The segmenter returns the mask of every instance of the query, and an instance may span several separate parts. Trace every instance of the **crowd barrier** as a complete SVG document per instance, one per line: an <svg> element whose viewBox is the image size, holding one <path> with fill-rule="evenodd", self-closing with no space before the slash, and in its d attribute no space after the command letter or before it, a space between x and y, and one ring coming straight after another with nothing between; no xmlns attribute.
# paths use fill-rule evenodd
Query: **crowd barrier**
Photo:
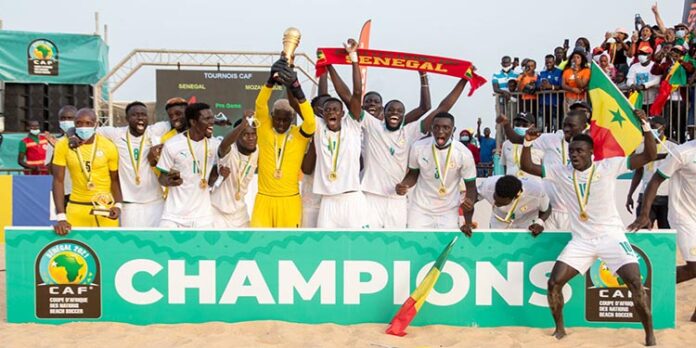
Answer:
<svg viewBox="0 0 696 348"><path fill-rule="evenodd" d="M361 323L387 323L428 271L439 254L455 235L461 236L451 252L440 279L413 324L493 327L504 326L553 327L546 299L546 283L555 259L570 238L569 233L549 232L535 238L521 231L476 231L471 239L463 237L459 231L245 230L236 231L202 230L76 229L66 237L58 237L49 228L11 227L6 231L7 277L7 320L11 323L32 323L55 324L77 321L109 321L135 324L225 322L276 320L313 324L318 323L356 324ZM568 326L640 328L629 290L598 260L586 274L576 277L563 289L566 302L565 319ZM675 234L671 231L641 232L627 235L639 260L642 278L651 302L655 329L675 328Z"/></svg>

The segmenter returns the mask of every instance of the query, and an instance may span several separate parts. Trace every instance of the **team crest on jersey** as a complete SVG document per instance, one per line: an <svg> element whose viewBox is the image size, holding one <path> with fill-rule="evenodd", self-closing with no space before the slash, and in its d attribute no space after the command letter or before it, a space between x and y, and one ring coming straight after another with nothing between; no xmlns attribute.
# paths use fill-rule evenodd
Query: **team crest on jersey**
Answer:
<svg viewBox="0 0 696 348"><path fill-rule="evenodd" d="M104 152L100 149L96 151L96 156L98 157L102 157L104 156Z"/></svg>

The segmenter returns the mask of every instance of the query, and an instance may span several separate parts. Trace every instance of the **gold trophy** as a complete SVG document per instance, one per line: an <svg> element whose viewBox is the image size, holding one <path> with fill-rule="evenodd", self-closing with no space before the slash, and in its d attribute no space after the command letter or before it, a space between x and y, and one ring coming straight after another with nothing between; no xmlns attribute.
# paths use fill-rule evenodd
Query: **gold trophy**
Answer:
<svg viewBox="0 0 696 348"><path fill-rule="evenodd" d="M298 28L291 27L286 29L283 35L283 50L282 55L287 58L289 67L294 65L294 55L296 50L300 42L301 34Z"/></svg>
<svg viewBox="0 0 696 348"><path fill-rule="evenodd" d="M110 210L114 203L114 199L111 193L101 192L94 195L91 200L93 208L90 212L91 215L108 217L110 214Z"/></svg>

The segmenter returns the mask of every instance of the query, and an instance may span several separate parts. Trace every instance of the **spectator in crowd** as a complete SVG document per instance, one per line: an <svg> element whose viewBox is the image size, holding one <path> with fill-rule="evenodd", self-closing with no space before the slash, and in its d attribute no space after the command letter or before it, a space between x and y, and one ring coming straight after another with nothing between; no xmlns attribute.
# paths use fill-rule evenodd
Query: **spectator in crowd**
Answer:
<svg viewBox="0 0 696 348"><path fill-rule="evenodd" d="M563 70L565 67L568 61L567 56L567 48L561 47L559 46L554 49L554 54L555 64L558 69Z"/></svg>
<svg viewBox="0 0 696 348"><path fill-rule="evenodd" d="M613 79L615 75L616 71L616 69L612 63L611 65L609 54L606 52L604 52L598 56L597 60L600 67L605 73L609 78Z"/></svg>
<svg viewBox="0 0 696 348"><path fill-rule="evenodd" d="M660 82L660 76L651 73L654 63L651 59L653 51L649 46L645 46L639 50L637 56L638 62L631 65L628 72L626 80L629 92L640 91L643 93L643 109L647 111L649 107L654 101L657 91L657 87Z"/></svg>
<svg viewBox="0 0 696 348"><path fill-rule="evenodd" d="M553 92L561 89L562 70L555 66L555 56L550 54L545 56L545 69L539 72L536 84L538 90L546 92ZM539 115L543 121L541 126L547 130L555 129L560 122L556 119L559 117L558 107L559 103L559 96L555 93L544 93L539 99Z"/></svg>
<svg viewBox="0 0 696 348"><path fill-rule="evenodd" d="M460 137L459 139L462 144L471 152L474 159L475 164L479 165L480 161L480 152L478 148L473 144L472 143L472 136L470 132L470 131L465 129L460 132Z"/></svg>
<svg viewBox="0 0 696 348"><path fill-rule="evenodd" d="M46 151L49 145L46 137L40 134L41 132L39 120L29 120L27 123L28 135L20 141L18 153L18 164L24 168L24 175L48 175L48 170L45 163L46 159Z"/></svg>
<svg viewBox="0 0 696 348"><path fill-rule="evenodd" d="M497 73L493 74L492 81L493 90L496 96L496 113L504 113L510 110L512 104L516 102L516 98L511 96L511 92L515 92L517 85L517 80L518 75L514 70L516 66L516 62L513 62L510 56L503 56L501 59L501 70Z"/></svg>
<svg viewBox="0 0 696 348"><path fill-rule="evenodd" d="M619 70L626 72L628 69L627 61L631 56L630 41L627 41L628 37L628 32L625 28L621 27L612 32L607 32L605 35L605 40L600 47L607 53L609 59L609 63Z"/></svg>
<svg viewBox="0 0 696 348"><path fill-rule="evenodd" d="M620 71L617 71L615 76L613 80L612 80L616 85L619 89L619 90L625 94L629 93L629 88L627 84L626 75L626 74L619 70Z"/></svg>
<svg viewBox="0 0 696 348"><path fill-rule="evenodd" d="M686 104L682 101L686 98L681 94L685 92L684 88L680 88L670 93L669 102L663 112L667 114L668 121L667 128L672 132L667 136L673 139L679 143L683 143L686 139L686 122L687 118L686 111ZM655 55L656 62L651 70L652 74L661 76L663 80L669 77L674 64L681 64L687 75L694 73L694 67L692 63L683 59L686 52L683 46L676 45L669 50L665 49L658 51Z"/></svg>
<svg viewBox="0 0 696 348"><path fill-rule="evenodd" d="M526 62L523 63L524 71L517 79L518 83L518 89L522 92L521 99L522 104L521 107L522 111L536 114L537 105L536 88L537 76L535 71L536 67L536 61L532 59L526 59Z"/></svg>
<svg viewBox="0 0 696 348"><path fill-rule="evenodd" d="M585 56L588 62L592 59L592 49L590 45L590 43L588 39L584 37L581 37L576 40L574 52L580 48L582 48L584 51Z"/></svg>
<svg viewBox="0 0 696 348"><path fill-rule="evenodd" d="M689 38L688 36L689 32L689 26L683 23L679 23L674 27L676 39L675 44L684 46L688 48L689 46Z"/></svg>
<svg viewBox="0 0 696 348"><path fill-rule="evenodd" d="M576 49L571 55L570 62L566 67L562 75L562 87L565 92L565 101L566 105L569 105L576 101L582 100L586 100L586 91L590 76L590 70L588 66L588 61L584 51L581 49Z"/></svg>
<svg viewBox="0 0 696 348"><path fill-rule="evenodd" d="M649 47L655 53L656 47L655 36L650 26L645 25L640 29L640 33L634 32L631 39L631 46L630 50L634 58L634 62L638 62L636 57L639 51L644 47Z"/></svg>
<svg viewBox="0 0 696 348"><path fill-rule="evenodd" d="M481 118L478 118L477 123L477 128L476 137L478 138L480 154L480 163L485 164L493 164L493 157L496 147L496 140L491 137L491 131L489 127L484 128L482 136L481 133Z"/></svg>

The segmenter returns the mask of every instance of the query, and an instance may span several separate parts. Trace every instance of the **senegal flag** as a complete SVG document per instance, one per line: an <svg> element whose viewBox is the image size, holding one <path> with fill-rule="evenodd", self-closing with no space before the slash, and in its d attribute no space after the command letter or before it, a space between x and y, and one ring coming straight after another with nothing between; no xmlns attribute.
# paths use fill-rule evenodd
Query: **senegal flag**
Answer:
<svg viewBox="0 0 696 348"><path fill-rule="evenodd" d="M670 69L666 77L662 81L661 83L654 101L649 110L651 116L661 115L663 109L671 94L682 86L687 85L687 79L686 72L682 65L678 62L675 62Z"/></svg>
<svg viewBox="0 0 696 348"><path fill-rule="evenodd" d="M642 108L643 104L643 95L642 91L634 91L629 95L628 100L633 109L638 109Z"/></svg>
<svg viewBox="0 0 696 348"><path fill-rule="evenodd" d="M634 115L632 106L623 94L596 63L592 60L591 75L588 89L593 111L590 126L590 134L594 142L594 160L600 160L606 158L620 156L625 157L631 154L639 145L642 141L643 137L640 119Z"/></svg>
<svg viewBox="0 0 696 348"><path fill-rule="evenodd" d="M432 289L434 288L443 267L453 246L459 237L456 236L444 249L427 275L402 306L392 320L386 331L387 334L402 336L406 335L405 330L423 305Z"/></svg>

